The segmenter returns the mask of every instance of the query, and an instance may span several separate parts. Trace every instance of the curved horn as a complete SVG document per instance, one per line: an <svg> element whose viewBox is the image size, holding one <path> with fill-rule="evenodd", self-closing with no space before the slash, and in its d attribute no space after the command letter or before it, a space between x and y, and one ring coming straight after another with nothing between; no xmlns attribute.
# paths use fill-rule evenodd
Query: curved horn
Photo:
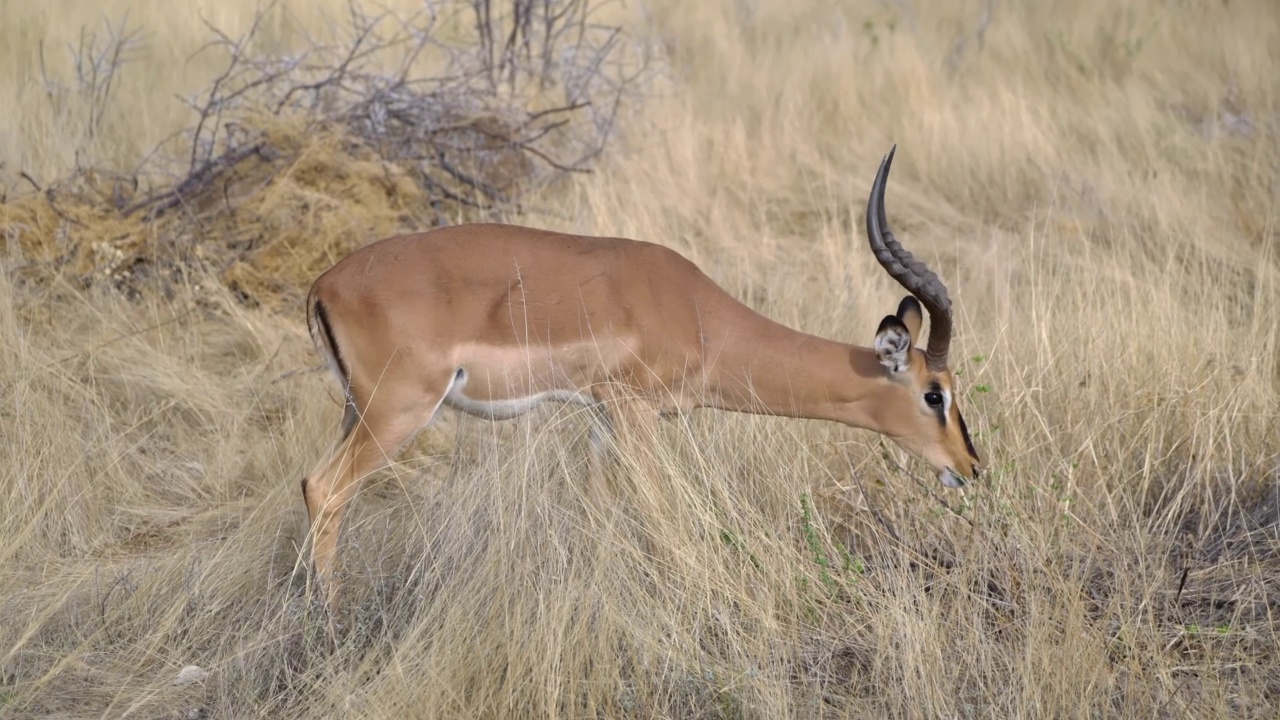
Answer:
<svg viewBox="0 0 1280 720"><path fill-rule="evenodd" d="M918 260L895 239L887 224L884 206L884 193L890 168L896 149L896 143L883 159L873 183L866 212L867 234L870 245L879 262L889 275L917 298L927 310L930 318L930 331L926 352L926 363L931 370L946 369L951 333L951 305L946 286L924 263Z"/></svg>

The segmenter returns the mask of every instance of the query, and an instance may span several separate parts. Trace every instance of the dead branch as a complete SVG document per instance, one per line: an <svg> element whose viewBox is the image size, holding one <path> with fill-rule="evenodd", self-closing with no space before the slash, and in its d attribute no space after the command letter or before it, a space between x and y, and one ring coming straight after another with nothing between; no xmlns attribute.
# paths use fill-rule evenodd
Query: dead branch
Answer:
<svg viewBox="0 0 1280 720"><path fill-rule="evenodd" d="M866 490L851 458L846 457L846 461L849 466L850 476L857 484L865 502L876 520L895 542L904 547L907 545L898 534L892 524L887 521L882 514L878 506L872 500Z"/></svg>
<svg viewBox="0 0 1280 720"><path fill-rule="evenodd" d="M121 214L128 216L144 208L150 208L153 217L181 203L185 198L197 194L219 176L245 159L262 151L264 146L262 142L228 151L222 155L207 162L172 189L148 197L127 207Z"/></svg>
<svg viewBox="0 0 1280 720"><path fill-rule="evenodd" d="M28 173L24 170L19 171L19 177L25 180L38 192L42 192L43 190L39 183Z"/></svg>
<svg viewBox="0 0 1280 720"><path fill-rule="evenodd" d="M130 213L147 206L161 212L226 169L229 162L247 157L227 136L230 124L264 108L272 115L299 114L314 124L335 121L390 163L431 159L431 168L417 176L431 192L456 183L455 198L474 192L487 198L483 205L509 203L516 184L540 184L560 174L588 172L587 164L601 153L614 129L613 117L623 97L638 85L639 75L608 77L607 62L618 50L621 28L598 27L587 21L591 5L584 0L465 0L476 25L475 43L444 46L432 32L437 16L463 0L431 0L426 13L403 20L386 13L372 16L350 6L350 37L340 48L318 44L289 58L251 55L252 41L275 2L258 13L245 35L236 39L208 24L214 39L206 49L219 48L228 55L227 67L198 98L186 101L196 113L186 173L172 187L126 209ZM522 85L561 86L568 102L548 108L524 108ZM414 78L413 64L429 46L445 54L445 72ZM379 69L397 51L403 54L390 75ZM569 117L582 110L593 113L585 124ZM591 95L602 91L610 95L600 104ZM568 160L561 155L576 148L575 158ZM607 108L607 116L594 113L597 107Z"/></svg>

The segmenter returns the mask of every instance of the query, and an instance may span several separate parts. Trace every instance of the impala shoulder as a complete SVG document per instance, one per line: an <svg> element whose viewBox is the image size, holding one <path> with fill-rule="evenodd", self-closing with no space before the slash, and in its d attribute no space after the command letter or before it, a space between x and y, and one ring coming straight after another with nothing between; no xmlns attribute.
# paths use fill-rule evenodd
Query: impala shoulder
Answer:
<svg viewBox="0 0 1280 720"><path fill-rule="evenodd" d="M640 240L628 240L628 253L632 258L653 270L668 274L673 273L683 274L688 273L702 274L701 270L693 261L677 250L668 246L655 242Z"/></svg>

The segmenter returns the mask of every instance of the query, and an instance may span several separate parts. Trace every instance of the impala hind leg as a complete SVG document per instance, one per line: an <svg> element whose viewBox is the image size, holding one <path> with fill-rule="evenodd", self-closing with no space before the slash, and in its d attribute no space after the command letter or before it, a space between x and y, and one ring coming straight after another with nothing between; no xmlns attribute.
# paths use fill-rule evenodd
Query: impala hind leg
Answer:
<svg viewBox="0 0 1280 720"><path fill-rule="evenodd" d="M439 392L415 394L413 398L380 398L361 416L349 402L344 412L340 437L333 449L302 482L304 500L307 507L311 534L311 558L313 567L330 609L331 623L336 611L340 583L337 577L337 547L343 517L350 502L367 476L387 466L395 452L412 436L429 424L438 410L447 388L442 388Z"/></svg>

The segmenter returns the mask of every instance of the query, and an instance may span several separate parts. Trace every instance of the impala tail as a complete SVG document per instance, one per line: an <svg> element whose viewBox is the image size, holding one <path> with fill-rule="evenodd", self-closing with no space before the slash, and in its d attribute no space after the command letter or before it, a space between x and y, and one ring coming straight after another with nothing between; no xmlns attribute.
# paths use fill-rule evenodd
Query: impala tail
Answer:
<svg viewBox="0 0 1280 720"><path fill-rule="evenodd" d="M344 396L349 396L350 375L333 336L333 330L326 307L319 299L313 286L308 295L306 302L306 319L309 332L314 345L323 356L330 369L337 378L343 390Z"/></svg>

